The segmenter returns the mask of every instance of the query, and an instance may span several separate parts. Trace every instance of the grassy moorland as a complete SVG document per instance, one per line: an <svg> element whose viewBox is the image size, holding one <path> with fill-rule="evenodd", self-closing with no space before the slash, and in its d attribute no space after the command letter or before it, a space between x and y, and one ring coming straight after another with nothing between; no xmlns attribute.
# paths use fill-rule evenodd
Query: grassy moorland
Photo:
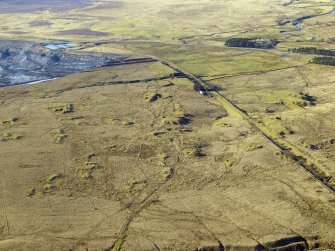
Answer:
<svg viewBox="0 0 335 251"><path fill-rule="evenodd" d="M311 47L333 49L332 14L324 15L333 9L331 1L216 1L140 1L125 0L117 2L106 0L83 7L78 5L61 12L54 10L20 12L20 20L15 12L0 13L0 37L4 39L30 40L39 42L65 40L77 43L77 47L69 50L73 53L86 52L121 54L131 58L151 57L156 61L111 66L74 74L41 84L16 86L0 88L0 159L1 165L0 250L279 250L335 250L335 220L335 154L334 116L335 112L334 67L309 63L314 55L291 52L292 48ZM232 37L276 39L280 42L274 49L227 48L224 41ZM300 31L291 22L305 16L314 16L303 21Z"/></svg>

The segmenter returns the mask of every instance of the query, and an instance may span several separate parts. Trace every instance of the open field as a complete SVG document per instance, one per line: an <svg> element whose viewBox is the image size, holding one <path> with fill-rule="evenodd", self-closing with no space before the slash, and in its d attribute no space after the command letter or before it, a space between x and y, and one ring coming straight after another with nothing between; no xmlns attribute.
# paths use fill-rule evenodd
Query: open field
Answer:
<svg viewBox="0 0 335 251"><path fill-rule="evenodd" d="M45 42L70 41L77 46L65 51L75 54L116 54L126 60L111 61L103 67L69 75L42 84L0 87L0 250L110 250L202 250L257 250L262 251L335 250L335 113L334 66L312 64L313 54L293 53L290 49L306 47L333 50L333 1L302 0L298 1L191 1L119 1L105 0L82 6L62 5L60 1L47 10L41 5L31 6L34 10L24 11L18 9L21 19L12 11L0 11L0 38ZM224 42L231 37L244 38L277 39L280 44L270 49L227 47Z"/></svg>
<svg viewBox="0 0 335 251"><path fill-rule="evenodd" d="M277 154L278 150L242 118L233 114L229 115L219 102L195 93L191 85L184 81L160 80L135 84L111 84L113 82L147 78L160 78L167 68L153 64L127 66L103 69L97 72L83 73L45 84L23 87L9 87L1 90L2 109L1 118L17 117L12 124L2 126L1 133L21 135L21 139L0 142L0 152L7 157L2 160L3 169L2 190L6 198L2 213L4 226L2 248L12 250L19 246L24 249L43 250L47 249L60 250L72 247L79 250L84 247L94 250L98 248L111 246L121 239L124 250L152 250L157 246L161 249L190 250L198 247L217 246L218 240L224 245L247 250L288 237L301 236L312 246L316 242L323 246L332 245L335 232L333 227L334 199L331 193L297 165ZM39 236L38 241L31 241L31 236ZM159 93L157 100L147 98Z"/></svg>

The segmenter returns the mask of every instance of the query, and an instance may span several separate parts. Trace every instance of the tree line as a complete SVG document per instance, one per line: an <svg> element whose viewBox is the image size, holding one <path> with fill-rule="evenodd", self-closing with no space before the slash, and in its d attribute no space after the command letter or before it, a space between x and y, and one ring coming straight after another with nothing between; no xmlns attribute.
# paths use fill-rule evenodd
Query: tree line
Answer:
<svg viewBox="0 0 335 251"><path fill-rule="evenodd" d="M290 51L295 53L310 54L322 55L329 56L335 56L335 50L323 49L319 49L315 47L303 47L301 48L296 48L290 49Z"/></svg>
<svg viewBox="0 0 335 251"><path fill-rule="evenodd" d="M255 38L229 38L231 39L226 40L225 45L228 47L235 47L252 48L267 49L271 49L275 47L279 42L279 41L275 39L267 40L259 40Z"/></svg>
<svg viewBox="0 0 335 251"><path fill-rule="evenodd" d="M335 66L335 57L324 56L322 57L314 57L311 61L310 59L310 63L326 65L333 66Z"/></svg>

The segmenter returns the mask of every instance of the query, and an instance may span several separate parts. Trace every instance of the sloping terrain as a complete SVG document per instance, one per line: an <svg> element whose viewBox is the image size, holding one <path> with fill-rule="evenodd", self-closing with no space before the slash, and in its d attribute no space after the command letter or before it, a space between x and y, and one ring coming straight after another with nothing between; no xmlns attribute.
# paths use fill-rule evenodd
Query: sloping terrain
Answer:
<svg viewBox="0 0 335 251"><path fill-rule="evenodd" d="M24 13L19 9L1 14L0 36L6 40L6 47L17 45L9 58L10 51L2 50L2 62L7 64L6 70L15 69L7 78L12 79L19 75L16 70L26 67L25 75L33 75L35 70L32 60L44 63L64 76L41 84L0 87L0 250L110 250L195 250L199 251L246 250L270 251L335 250L335 200L334 67L312 63L315 56L324 57L333 53L333 2L308 0L292 1L160 1L106 0L84 7L79 5L66 11L58 11L58 2L47 11L42 4L36 9ZM30 49L35 45L56 44L63 41L76 43L76 47L69 49L45 50L48 60L42 59L41 52ZM57 53L69 59L63 68L49 63L50 58ZM106 60L100 55L119 55L123 60ZM271 46L254 46L249 41L256 41ZM18 40L30 41L26 47ZM86 63L93 67L79 67Z"/></svg>
<svg viewBox="0 0 335 251"><path fill-rule="evenodd" d="M1 178L3 198L2 217L3 227L1 248L12 250L18 248L29 250L78 250L121 247L126 250L192 250L199 248L224 246L228 250L264 250L272 245L279 248L288 245L302 248L333 245L334 227L334 196L299 166L277 154L278 150L243 118L228 114L218 100L204 96L194 91L192 81L181 78L159 80L163 76L171 74L172 70L158 63L119 66L71 76L48 84L1 89L1 117L6 119L1 128L2 140L0 144L3 172ZM154 78L158 80L135 84L117 84L121 81ZM3 135L12 135L9 140Z"/></svg>

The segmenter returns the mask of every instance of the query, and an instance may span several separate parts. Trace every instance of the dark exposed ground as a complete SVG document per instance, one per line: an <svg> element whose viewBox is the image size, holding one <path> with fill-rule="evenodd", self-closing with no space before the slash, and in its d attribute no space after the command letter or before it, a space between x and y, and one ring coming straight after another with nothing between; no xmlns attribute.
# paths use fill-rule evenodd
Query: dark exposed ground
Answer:
<svg viewBox="0 0 335 251"><path fill-rule="evenodd" d="M59 34L64 35L71 35L88 36L98 36L98 37L102 36L106 36L110 33L102 32L93 31L89 29L74 29L72 30L60 31Z"/></svg>
<svg viewBox="0 0 335 251"><path fill-rule="evenodd" d="M120 57L116 55L106 55L82 54L73 54L68 53L63 50L53 50L53 51L46 49L41 45L33 42L11 41L11 42L4 40L0 42L0 86L20 84L35 81L45 80L65 76L77 72L99 67Z"/></svg>
<svg viewBox="0 0 335 251"><path fill-rule="evenodd" d="M88 6L90 6L92 2L96 2L98 1L86 0L78 0L74 1L60 0L26 0L22 1L18 0L0 0L0 13L26 13L50 10L58 12L67 11L73 9L82 8Z"/></svg>

